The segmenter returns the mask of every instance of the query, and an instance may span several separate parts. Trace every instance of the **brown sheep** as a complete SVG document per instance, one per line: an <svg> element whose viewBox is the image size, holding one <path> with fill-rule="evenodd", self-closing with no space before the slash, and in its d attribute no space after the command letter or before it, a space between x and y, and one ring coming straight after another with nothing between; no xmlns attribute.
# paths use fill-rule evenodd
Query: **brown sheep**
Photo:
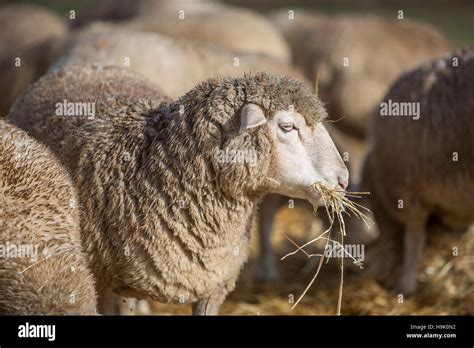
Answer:
<svg viewBox="0 0 474 348"><path fill-rule="evenodd" d="M371 117L380 100L400 74L411 69L424 62L440 56L452 50L452 45L446 36L430 25L409 20L394 20L371 16L339 16L333 17L311 14L296 9L293 19L289 19L289 11L279 11L274 16L274 22L284 35L291 47L294 62L306 75L308 79L314 80L320 71L320 96L327 104L330 117L341 120L336 124L347 132L365 138Z"/></svg>
<svg viewBox="0 0 474 348"><path fill-rule="evenodd" d="M125 67L140 73L156 84L169 96L175 98L180 96L200 82L210 77L221 76L241 76L246 72L253 72L264 71L284 76L289 76L303 81L307 81L300 72L280 62L264 56L248 53L233 53L221 47L183 40L178 41L156 33L146 32L125 31L102 24L98 24L87 29L77 37L68 52L57 62L56 66L97 63Z"/></svg>
<svg viewBox="0 0 474 348"><path fill-rule="evenodd" d="M62 167L49 150L22 131L0 119L0 315L87 315L96 314L96 295L94 281L81 246L79 222L79 208L74 188L66 170Z"/></svg>
<svg viewBox="0 0 474 348"><path fill-rule="evenodd" d="M116 0L100 5L98 10L99 16L93 16L97 19L129 19L121 21L120 25L133 30L157 32L172 37L192 40L199 42L221 46L235 52L261 54L289 64L291 54L288 45L282 36L268 19L251 10L213 2L206 1L160 0L130 0L122 1L118 7Z"/></svg>
<svg viewBox="0 0 474 348"><path fill-rule="evenodd" d="M374 212L380 237L372 249L369 266L378 278L388 286L396 285L396 289L402 294L410 294L416 289L416 271L421 257L426 233L435 226L450 231L463 229L474 221L474 206L472 198L474 194L474 97L474 50L460 52L423 65L417 69L403 75L393 86L383 100L378 113L374 116L370 150L362 174L361 189L371 191L371 195L365 199ZM406 107L413 104L412 112L402 116L384 116L387 105Z"/></svg>
<svg viewBox="0 0 474 348"><path fill-rule="evenodd" d="M14 54L25 48L32 47L38 43L57 36L60 37L67 33L67 29L63 21L55 15L46 9L35 5L11 5L0 7L0 31L1 35L0 46L0 52L11 52Z"/></svg>
<svg viewBox="0 0 474 348"><path fill-rule="evenodd" d="M348 173L328 134L320 122L327 115L321 103L300 81L264 74L248 75L240 78L212 79L203 82L177 100L170 102L157 92L148 99L133 98L133 87L145 84L141 77L119 67L77 66L54 71L42 78L17 100L11 112L11 119L34 136L48 144L71 172L77 185L84 214L82 225L85 246L101 292L110 287L120 295L166 302L193 303L194 314L216 314L227 293L232 290L249 252L249 230L257 203L266 193L278 193L309 200L315 206L321 204L321 198L311 184L320 181L331 187L346 187L348 180ZM62 102L75 103L96 102L95 110L99 110L92 119L78 116L55 116Z"/></svg>
<svg viewBox="0 0 474 348"><path fill-rule="evenodd" d="M41 76L49 67L56 58L57 52L57 42L66 36L68 31L64 22L55 15L47 10L35 5L8 5L0 8L0 117L5 117L11 105L24 88Z"/></svg>
<svg viewBox="0 0 474 348"><path fill-rule="evenodd" d="M151 14L156 14L164 5L169 4L177 3L181 4L186 3L182 0L179 2L179 0L122 0L118 2L114 0L100 0L102 1L93 3L80 12L75 21L71 22L71 25L76 28L82 28L92 23L101 21L114 22L119 22L142 16L147 16ZM208 0L194 0L190 1L187 1L187 5L193 7L193 9L202 5L210 4Z"/></svg>
<svg viewBox="0 0 474 348"><path fill-rule="evenodd" d="M146 76L149 80L157 85L168 95L172 97L178 97L193 87L199 82L213 76L240 76L249 71L264 71L295 78L301 81L307 81L300 72L282 63L266 57L249 53L234 54L221 47L183 40L176 41L157 33L145 32L121 31L112 26L102 23L97 23L80 32L68 52L55 64L56 68L62 66L89 63L100 63L106 65L124 66L129 63L129 68ZM102 309L102 313L113 314L120 313L129 314L134 312L135 302L128 300L118 300L114 303L108 299ZM238 57L238 66L233 65ZM263 211L269 211L264 206Z"/></svg>

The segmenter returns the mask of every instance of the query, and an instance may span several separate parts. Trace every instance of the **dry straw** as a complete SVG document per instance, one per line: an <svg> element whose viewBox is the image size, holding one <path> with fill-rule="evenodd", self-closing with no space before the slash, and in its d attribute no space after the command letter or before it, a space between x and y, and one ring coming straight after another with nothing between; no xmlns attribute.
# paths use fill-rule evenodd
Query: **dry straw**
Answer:
<svg viewBox="0 0 474 348"><path fill-rule="evenodd" d="M303 249L313 243L321 239L326 241L325 250L330 241L338 245L344 253L352 259L354 263L362 267L361 262L344 249L344 236L346 236L346 228L343 214L352 215L360 219L370 228L370 224L371 220L364 211L371 213L369 209L348 199L348 197L357 198L364 194L371 194L368 192L349 192L333 189L318 182L313 185L314 189L318 191L324 204L330 224L329 228L316 238L300 246L288 237L286 238L298 248L294 251L289 253L282 258L282 260L300 251L304 253L308 258L316 256L320 257L320 259L315 274L306 287L303 292L293 306L293 310L305 295L316 279L319 273L325 257L324 254L309 254ZM341 315L341 310L343 283L343 279L344 257L341 257L340 267L341 271L338 301L337 308L337 315ZM329 238L336 219L338 223L340 234L340 242Z"/></svg>

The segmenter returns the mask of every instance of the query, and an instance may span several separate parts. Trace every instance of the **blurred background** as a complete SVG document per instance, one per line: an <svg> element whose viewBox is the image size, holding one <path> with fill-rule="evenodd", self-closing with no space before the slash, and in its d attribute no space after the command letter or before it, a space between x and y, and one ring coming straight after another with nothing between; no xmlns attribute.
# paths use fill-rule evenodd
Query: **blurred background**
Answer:
<svg viewBox="0 0 474 348"><path fill-rule="evenodd" d="M322 13L333 14L347 13L368 14L375 14L392 18L398 10L402 9L407 17L422 20L436 25L449 35L457 45L473 44L474 40L474 28L473 24L474 14L474 2L469 0L294 0L222 0L221 2L251 8L264 14L272 10L290 7L314 10ZM100 1L96 0L34 0L30 1L18 0L0 0L0 5L12 4L31 3L48 7L60 14L66 15L72 9L76 10L79 18L82 14L90 14ZM124 1L116 0L117 8ZM127 16L124 12L123 19Z"/></svg>
<svg viewBox="0 0 474 348"><path fill-rule="evenodd" d="M276 211L271 242L276 255L279 278L257 280L260 264L258 259L261 252L259 248L259 223L254 228L252 257L244 269L235 291L229 295L221 310L222 314L275 315L332 315L336 313L339 282L339 265L332 261L324 265L314 285L295 309L290 309L316 271L316 263L314 259L309 260L300 253L279 262L281 257L294 249L284 236L290 236L293 240L303 243L319 235L322 231L323 222L312 214L311 209L301 201L290 202L284 200ZM419 286L415 295L401 302L396 294L379 285L366 271L346 262L342 314L365 315L427 314L474 314L474 228L468 232L461 235L449 235L433 232L428 241L419 275ZM451 41L453 49L474 44L474 2L466 0L360 0L314 0L310 1L258 0L228 0L219 2L252 10L266 17L280 9L314 13L318 15L327 15L329 19L337 15L373 15L395 20L402 10L404 18L431 24ZM131 1L65 0L21 1L0 0L0 6L23 3L35 4L48 8L65 21L72 30L79 30L98 20L120 23L134 18L140 11L138 2ZM356 123L343 126L332 134L338 146L358 158L351 163L351 175L356 178L365 150L365 128ZM332 118L351 112L331 89L334 83L322 64L321 97L327 104ZM150 303L152 314L190 314L189 306L169 305ZM372 64L371 59L389 60L393 47L379 46L380 51L374 51L368 65ZM305 68L305 62L298 62L293 51L293 63L312 84L315 77L314 71ZM403 69L395 70L394 75L382 81L386 89ZM406 32L399 35L400 45L411 40L412 33ZM149 314L142 303L137 309L137 314ZM343 45L350 45L359 41L355 30L355 36ZM384 94L385 90L374 87L378 90L377 101ZM455 246L459 251L459 256L453 257L452 250ZM360 93L371 94L372 87L368 87ZM69 19L71 9L75 11L75 20ZM34 78L38 78L46 69L42 69ZM369 58L372 53L369 48L366 54ZM412 68L413 64L408 64L402 68ZM349 130L352 126L355 130L351 135ZM359 82L364 75L358 75ZM339 131L348 134L339 135Z"/></svg>

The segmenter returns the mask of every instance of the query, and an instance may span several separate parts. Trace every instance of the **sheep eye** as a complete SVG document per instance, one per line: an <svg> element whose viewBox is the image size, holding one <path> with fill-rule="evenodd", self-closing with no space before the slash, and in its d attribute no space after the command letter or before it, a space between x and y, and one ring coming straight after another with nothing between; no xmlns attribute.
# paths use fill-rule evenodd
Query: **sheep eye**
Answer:
<svg viewBox="0 0 474 348"><path fill-rule="evenodd" d="M295 128L293 123L281 123L283 124L279 124L279 127L285 132L289 132L295 129L297 128Z"/></svg>

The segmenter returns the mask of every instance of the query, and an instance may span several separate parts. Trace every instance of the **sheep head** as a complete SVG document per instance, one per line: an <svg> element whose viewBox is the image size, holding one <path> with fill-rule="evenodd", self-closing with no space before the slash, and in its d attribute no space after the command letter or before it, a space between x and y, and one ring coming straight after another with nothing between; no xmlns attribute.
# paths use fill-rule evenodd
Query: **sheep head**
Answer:
<svg viewBox="0 0 474 348"><path fill-rule="evenodd" d="M238 79L219 81L212 86L212 93L207 83L207 115L201 136L207 138L207 145L211 147L211 159L221 189L230 196L277 193L296 198L306 199L316 206L320 205L320 197L312 185L316 182L322 182L330 187L345 189L348 183L348 171L328 133L321 122L325 118L326 114L321 102L299 82L288 78L282 78L266 74L257 74Z"/></svg>
<svg viewBox="0 0 474 348"><path fill-rule="evenodd" d="M247 171L239 171L240 176L246 175L245 181L241 181L243 188L252 189L266 193L279 193L292 197L306 199L316 206L320 204L320 198L312 187L315 182L322 182L329 186L338 189L345 189L348 182L348 172L336 148L324 126L319 122L309 126L302 115L293 110L278 110L272 115L266 116L262 108L251 103L243 106L241 110L240 125L240 134L227 144L234 148L233 153L244 149L247 156L240 159L255 160L246 164ZM226 167L227 180L231 171ZM255 155L249 155L253 150Z"/></svg>

